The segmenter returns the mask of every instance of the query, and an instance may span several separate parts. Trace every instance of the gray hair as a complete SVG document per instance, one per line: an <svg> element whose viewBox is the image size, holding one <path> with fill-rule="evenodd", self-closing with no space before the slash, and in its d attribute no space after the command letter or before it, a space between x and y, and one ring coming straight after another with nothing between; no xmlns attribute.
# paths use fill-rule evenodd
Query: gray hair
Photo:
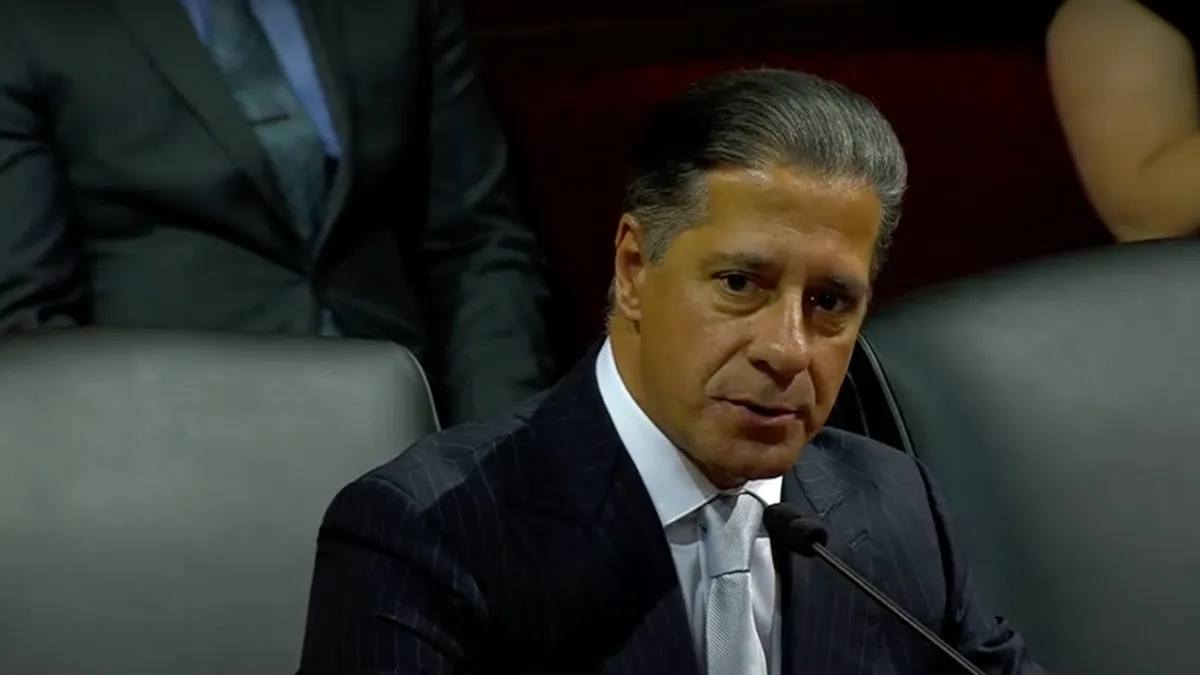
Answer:
<svg viewBox="0 0 1200 675"><path fill-rule="evenodd" d="M775 68L726 73L695 85L653 111L634 150L632 174L625 191L624 209L641 224L646 255L650 263L661 262L676 235L703 220L706 197L705 172L725 168L760 170L781 166L812 172L823 178L861 181L873 188L883 204L883 215L871 270L872 280L876 276L899 221L901 203L907 180L907 166L903 150L890 124L868 99L840 85L807 74Z"/></svg>

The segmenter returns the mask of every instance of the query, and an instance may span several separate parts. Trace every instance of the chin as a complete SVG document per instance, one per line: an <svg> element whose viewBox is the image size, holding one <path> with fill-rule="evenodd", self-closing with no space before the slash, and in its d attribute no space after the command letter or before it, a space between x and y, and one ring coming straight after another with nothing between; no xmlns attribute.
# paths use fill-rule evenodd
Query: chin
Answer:
<svg viewBox="0 0 1200 675"><path fill-rule="evenodd" d="M734 444L734 461L723 467L726 473L739 477L741 482L776 478L789 472L796 463L803 448L803 444L772 445L768 446L744 442Z"/></svg>
<svg viewBox="0 0 1200 675"><path fill-rule="evenodd" d="M774 479L784 475L790 470L791 466L781 469L775 467L749 468L740 468L725 470L705 471L705 475L714 486L721 490L728 490L738 488L750 482Z"/></svg>
<svg viewBox="0 0 1200 675"><path fill-rule="evenodd" d="M797 455L793 455L790 461L777 463L756 467L748 473L751 474L748 478L750 480L763 480L778 477L784 475L791 470L794 466L798 457Z"/></svg>
<svg viewBox="0 0 1200 675"><path fill-rule="evenodd" d="M688 444L697 451L686 453L718 489L729 489L737 487L748 481L774 478L785 474L791 470L807 443L807 437L801 424L785 429L775 429L765 436L757 434L747 434L747 430L733 425L708 426L705 434L695 437L696 443Z"/></svg>

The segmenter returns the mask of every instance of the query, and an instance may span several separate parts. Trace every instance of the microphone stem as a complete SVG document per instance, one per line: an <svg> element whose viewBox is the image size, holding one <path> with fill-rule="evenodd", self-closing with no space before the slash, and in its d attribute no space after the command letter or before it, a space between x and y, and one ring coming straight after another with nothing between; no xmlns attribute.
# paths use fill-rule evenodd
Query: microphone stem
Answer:
<svg viewBox="0 0 1200 675"><path fill-rule="evenodd" d="M868 584L861 583L856 572L820 544L812 544L811 548L816 555L878 603L913 630L925 637L928 642L937 646L940 651L973 675L987 675L960 654L944 643L939 636L919 622L893 601L878 590Z"/></svg>

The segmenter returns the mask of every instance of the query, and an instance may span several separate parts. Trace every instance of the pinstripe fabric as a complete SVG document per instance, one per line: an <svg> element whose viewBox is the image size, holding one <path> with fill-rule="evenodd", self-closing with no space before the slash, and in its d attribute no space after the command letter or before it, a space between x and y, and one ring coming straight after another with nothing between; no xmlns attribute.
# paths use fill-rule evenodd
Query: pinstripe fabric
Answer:
<svg viewBox="0 0 1200 675"><path fill-rule="evenodd" d="M430 437L338 493L321 527L301 669L302 675L514 673L601 673L615 675L701 675L673 563L656 511L602 406L590 358L521 415L505 425L457 427ZM945 530L943 512L923 470L909 456L857 436L826 429L805 452L793 473L785 477L784 499L828 524L832 549L992 674L1042 673L1028 661L1021 639L982 609ZM816 561L777 556L784 599L784 673L791 675L928 675L951 670L901 625Z"/></svg>

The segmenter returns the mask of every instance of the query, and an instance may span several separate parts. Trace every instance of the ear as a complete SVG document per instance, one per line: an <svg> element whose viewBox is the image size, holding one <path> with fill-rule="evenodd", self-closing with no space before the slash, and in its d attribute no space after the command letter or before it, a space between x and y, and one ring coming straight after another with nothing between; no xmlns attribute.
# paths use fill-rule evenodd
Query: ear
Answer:
<svg viewBox="0 0 1200 675"><path fill-rule="evenodd" d="M622 215L616 234L615 244L613 304L617 314L636 324L641 318L641 294L648 262L643 252L642 228L634 216L627 213Z"/></svg>

